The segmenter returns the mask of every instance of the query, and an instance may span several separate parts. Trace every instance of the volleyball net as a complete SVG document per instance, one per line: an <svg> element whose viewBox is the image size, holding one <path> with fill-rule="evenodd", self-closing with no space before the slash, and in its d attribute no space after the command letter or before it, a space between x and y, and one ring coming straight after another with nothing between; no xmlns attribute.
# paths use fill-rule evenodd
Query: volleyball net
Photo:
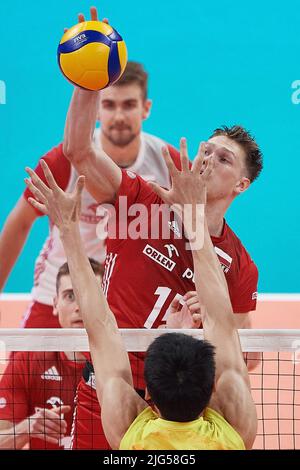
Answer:
<svg viewBox="0 0 300 470"><path fill-rule="evenodd" d="M93 373L89 374L86 363L86 356L81 353L89 351L88 339L85 330L78 329L0 329L0 448L63 449L71 448L71 430L78 427L78 420L83 419L93 420L92 417L85 418L77 413L74 404L77 386L82 376L86 376L86 381L93 380ZM300 449L300 330L239 330L240 338L246 361L251 369L250 378L253 397L257 407L258 423L257 437L254 445L254 449ZM123 329L121 331L127 351L138 355L146 351L149 345L158 335L175 331L188 334L200 339L204 338L202 330L167 330ZM83 446L74 448L100 448L107 449L99 421L89 423ZM58 410L62 410L63 405L63 421L60 417ZM91 407L98 406L93 403Z"/></svg>

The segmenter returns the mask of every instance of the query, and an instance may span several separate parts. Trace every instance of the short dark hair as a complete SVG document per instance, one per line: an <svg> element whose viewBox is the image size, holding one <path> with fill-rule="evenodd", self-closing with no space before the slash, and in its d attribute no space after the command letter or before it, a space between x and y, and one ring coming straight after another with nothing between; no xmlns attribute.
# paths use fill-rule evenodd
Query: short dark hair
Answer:
<svg viewBox="0 0 300 470"><path fill-rule="evenodd" d="M130 84L135 83L141 88L143 99L146 100L148 95L148 73L144 69L142 64L137 62L132 61L128 61L124 72L121 77L113 86L121 86Z"/></svg>
<svg viewBox="0 0 300 470"><path fill-rule="evenodd" d="M60 278L66 275L70 275L69 267L67 262L65 262L59 269L57 274L56 281L56 291L58 295L60 284ZM102 265L97 261L89 257L89 261L95 275L98 275L102 276L104 271L103 265Z"/></svg>
<svg viewBox="0 0 300 470"><path fill-rule="evenodd" d="M258 177L263 167L262 154L254 138L249 131L239 125L235 125L231 127L225 126L215 129L213 133L210 138L217 136L222 135L226 136L231 139L237 143L242 147L245 152L246 156L246 164L247 176L250 180L252 182Z"/></svg>
<svg viewBox="0 0 300 470"><path fill-rule="evenodd" d="M170 421L185 422L195 420L209 403L213 390L215 375L214 347L207 341L199 340L181 333L168 333L160 336L149 346L146 356L144 373L146 385L153 402L158 408L163 418Z"/></svg>

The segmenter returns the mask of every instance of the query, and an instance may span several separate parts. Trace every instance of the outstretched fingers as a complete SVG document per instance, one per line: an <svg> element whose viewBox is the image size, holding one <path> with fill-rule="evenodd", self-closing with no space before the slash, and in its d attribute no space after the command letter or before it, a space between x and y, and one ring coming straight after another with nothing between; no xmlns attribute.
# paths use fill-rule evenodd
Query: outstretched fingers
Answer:
<svg viewBox="0 0 300 470"><path fill-rule="evenodd" d="M214 168L215 161L214 159L210 157L204 169L202 174L202 178L205 180L207 180L211 174Z"/></svg>
<svg viewBox="0 0 300 470"><path fill-rule="evenodd" d="M79 176L76 182L75 191L76 198L79 199L81 198L81 195L85 185L85 178L82 174L81 176Z"/></svg>
<svg viewBox="0 0 300 470"><path fill-rule="evenodd" d="M31 167L26 167L25 170L27 172L31 179L31 181L36 188L44 195L47 195L48 191L49 193L49 189L46 185L35 172L35 171L30 168Z"/></svg>
<svg viewBox="0 0 300 470"><path fill-rule="evenodd" d="M98 15L97 8L92 6L90 9L91 19L93 21L98 21Z"/></svg>
<svg viewBox="0 0 300 470"><path fill-rule="evenodd" d="M42 193L32 182L29 178L25 178L24 180L27 186L38 202L44 203L46 202L46 198Z"/></svg>
<svg viewBox="0 0 300 470"><path fill-rule="evenodd" d="M51 190L55 192L60 189L55 180L46 162L42 159L41 161L41 165L46 179L48 183Z"/></svg>
<svg viewBox="0 0 300 470"><path fill-rule="evenodd" d="M205 154L205 146L206 148L205 142L201 142L199 146L198 151L196 157L193 162L192 167L192 172L198 174L200 173L203 166Z"/></svg>
<svg viewBox="0 0 300 470"><path fill-rule="evenodd" d="M164 158L166 164L171 178L176 176L179 173L171 157L167 146L163 146L165 147L162 147L162 154Z"/></svg>
<svg viewBox="0 0 300 470"><path fill-rule="evenodd" d="M180 153L181 167L182 171L186 171L189 170L189 160L187 150L187 144L186 137L185 139L184 137L180 139Z"/></svg>
<svg viewBox="0 0 300 470"><path fill-rule="evenodd" d="M36 209L45 215L48 215L48 211L46 205L38 202L37 200L31 197L29 197L28 200L29 203Z"/></svg>

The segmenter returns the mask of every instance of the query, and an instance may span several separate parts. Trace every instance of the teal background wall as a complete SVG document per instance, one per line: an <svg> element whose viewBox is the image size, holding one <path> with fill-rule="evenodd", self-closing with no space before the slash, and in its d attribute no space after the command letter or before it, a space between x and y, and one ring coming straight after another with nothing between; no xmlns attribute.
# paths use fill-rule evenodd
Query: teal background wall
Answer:
<svg viewBox="0 0 300 470"><path fill-rule="evenodd" d="M299 207L300 141L299 137L300 105L300 47L299 23L300 3L294 0L281 4L255 0L249 2L217 0L213 2L167 0L137 1L103 0L99 5L100 17L106 16L127 42L130 59L143 62L150 75L150 96L153 100L153 112L143 128L148 132L157 134L176 146L181 135L187 136L191 154L195 153L199 141L205 139L214 128L222 124L240 123L252 131L261 145L264 155L265 168L260 178L246 194L236 200L228 214L228 221L243 241L259 267L260 275L259 292L300 292L299 279ZM35 165L39 157L62 139L65 117L73 87L62 77L56 62L56 48L64 28L77 23L77 12L89 13L89 1L67 0L40 2L32 0L28 2L3 0L0 4L1 30L0 65L0 150L1 172L0 201L0 228L23 190L24 165ZM33 263L47 233L47 220L36 222L25 248L6 286L5 292L25 292L31 290Z"/></svg>

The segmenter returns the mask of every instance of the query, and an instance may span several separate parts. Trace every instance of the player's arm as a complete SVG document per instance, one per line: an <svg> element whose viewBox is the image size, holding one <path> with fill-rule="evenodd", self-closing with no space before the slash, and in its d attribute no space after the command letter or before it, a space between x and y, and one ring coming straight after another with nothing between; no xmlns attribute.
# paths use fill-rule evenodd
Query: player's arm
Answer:
<svg viewBox="0 0 300 470"><path fill-rule="evenodd" d="M63 406L51 409L40 409L30 417L26 418L17 424L7 420L0 420L0 449L22 449L25 445L29 443L30 437L38 438L50 443L58 445L61 439L65 436L67 429L67 423L61 416L65 413L70 412L70 406L64 405Z"/></svg>
<svg viewBox="0 0 300 470"><path fill-rule="evenodd" d="M251 396L248 371L244 361L238 336L226 281L211 241L204 215L204 204L206 200L206 180L213 170L211 160L204 168L204 145L202 144L191 170L189 170L186 143L182 138L180 147L182 167L182 172L176 170L168 152L164 148L164 154L172 180L172 187L170 191L159 188L155 184L151 185L166 202L176 207L180 207L183 212L185 230L190 242L193 256L196 290L206 308L206 312L202 319L205 339L211 342L216 348L216 391L213 401L213 407L222 414L227 420L240 434L244 441L247 448L252 446L256 433L257 420L255 406Z"/></svg>
<svg viewBox="0 0 300 470"><path fill-rule="evenodd" d="M10 421L4 420L0 420L0 449L22 449L29 441L29 434L28 421L27 419L16 425Z"/></svg>
<svg viewBox="0 0 300 470"><path fill-rule="evenodd" d="M91 354L95 371L97 396L101 407L102 422L106 437L113 448L118 448L124 434L139 412L148 405L135 391L132 384L132 375L128 355L124 346L115 318L108 305L107 301L90 265L82 242L78 223L80 212L80 204L81 194L84 184L84 176L79 177L74 193L64 193L57 185L47 165L42 161L43 169L49 185L49 189L32 170L28 169L31 179L26 181L35 198L29 200L35 208L48 215L54 223L58 226L68 262L74 292L88 335Z"/></svg>
<svg viewBox="0 0 300 470"><path fill-rule="evenodd" d="M9 215L2 230L0 237L0 292L4 287L5 283L22 249L24 245L32 225L37 217L37 213L29 203L22 196L18 201L16 205Z"/></svg>
<svg viewBox="0 0 300 470"><path fill-rule="evenodd" d="M85 176L86 186L91 195L100 203L109 202L114 202L116 194L121 183L121 171L117 165L107 156L105 152L94 146L93 137L99 104L99 99L100 93L96 91L88 91L75 87L70 106L68 111L65 128L63 147L64 154L80 174ZM91 21L98 21L98 16L97 7L90 7ZM82 23L85 19L83 14L78 14L78 21ZM108 23L106 18L102 21Z"/></svg>
<svg viewBox="0 0 300 470"><path fill-rule="evenodd" d="M93 142L93 136L99 103L99 92L95 91L89 91L75 88L67 116L64 137L63 150L65 155L80 174L85 176L87 189L91 194L99 203L110 202L114 202L116 194L120 186L122 177L121 170L109 157L103 150L96 148Z"/></svg>
<svg viewBox="0 0 300 470"><path fill-rule="evenodd" d="M248 313L234 313L234 315L235 325L237 329L252 329L251 312L246 312ZM247 365L248 371L251 371L257 367L261 362L261 353L257 352L247 352L249 353L244 353L244 359Z"/></svg>

